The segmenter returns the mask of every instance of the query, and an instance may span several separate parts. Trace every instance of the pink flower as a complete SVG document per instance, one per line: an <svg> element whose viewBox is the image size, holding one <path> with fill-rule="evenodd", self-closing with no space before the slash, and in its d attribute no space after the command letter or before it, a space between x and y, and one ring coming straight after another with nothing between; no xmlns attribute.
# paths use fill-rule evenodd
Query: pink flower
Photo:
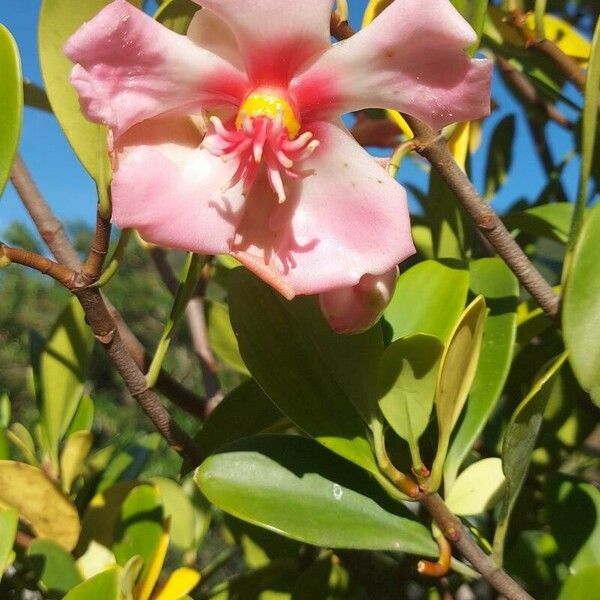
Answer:
<svg viewBox="0 0 600 600"><path fill-rule="evenodd" d="M340 119L342 113L370 107L393 108L416 116L438 129L451 122L479 118L489 112L490 61L471 59L462 51L475 40L475 34L447 0L395 0L373 23L347 41L331 45L329 31L332 0L203 0L185 37L172 32L123 0L115 0L73 35L64 50L75 64L71 79L80 96L82 109L90 120L110 126L115 171L112 186L114 222L122 228L136 228L145 239L156 244L207 254L230 253L288 298L358 285L365 274L385 274L413 252L405 190L351 138Z"/></svg>
<svg viewBox="0 0 600 600"><path fill-rule="evenodd" d="M319 295L320 309L335 333L343 334L360 333L370 328L380 317L392 298L395 289L398 273L398 268L394 267L382 275L364 275L356 286L330 290Z"/></svg>

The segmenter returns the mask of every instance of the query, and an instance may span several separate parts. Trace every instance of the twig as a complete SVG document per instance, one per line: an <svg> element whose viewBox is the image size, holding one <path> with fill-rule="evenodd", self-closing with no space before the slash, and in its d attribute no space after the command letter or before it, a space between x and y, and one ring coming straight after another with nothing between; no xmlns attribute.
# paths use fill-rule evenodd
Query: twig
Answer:
<svg viewBox="0 0 600 600"><path fill-rule="evenodd" d="M467 176L456 163L445 141L426 125L414 117L403 115L415 134L415 150L429 160L455 195L475 224L542 309L553 319L559 319L560 299L534 266L520 247L514 240L494 210L486 204Z"/></svg>
<svg viewBox="0 0 600 600"><path fill-rule="evenodd" d="M451 543L492 586L509 600L535 600L501 568L495 565L477 544L458 517L452 514L438 493L423 496L419 502L430 514L441 530Z"/></svg>
<svg viewBox="0 0 600 600"><path fill-rule="evenodd" d="M72 289L76 279L76 273L71 269L38 254L23 249L10 247L0 242L0 266L6 266L11 263L19 264L28 267L51 277L68 289Z"/></svg>
<svg viewBox="0 0 600 600"><path fill-rule="evenodd" d="M89 254L83 266L82 274L88 285L96 282L101 274L103 265L108 252L110 240L111 226L110 219L102 216L99 209L97 213L95 233L90 248Z"/></svg>
<svg viewBox="0 0 600 600"><path fill-rule="evenodd" d="M547 39L537 40L529 44L528 47L549 58L564 76L575 85L582 92L584 92L586 79L586 75L576 62L566 54L553 42Z"/></svg>

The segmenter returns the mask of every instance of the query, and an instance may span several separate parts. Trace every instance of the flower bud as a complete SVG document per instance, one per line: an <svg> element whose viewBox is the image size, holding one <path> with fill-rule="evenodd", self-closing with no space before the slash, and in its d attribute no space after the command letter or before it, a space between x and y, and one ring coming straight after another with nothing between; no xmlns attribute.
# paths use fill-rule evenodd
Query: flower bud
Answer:
<svg viewBox="0 0 600 600"><path fill-rule="evenodd" d="M357 334L369 329L380 317L382 313L389 303L393 295L398 275L398 267L394 268L380 275L365 274L356 286L340 288L319 294L319 300L321 311L335 332L341 334Z"/></svg>

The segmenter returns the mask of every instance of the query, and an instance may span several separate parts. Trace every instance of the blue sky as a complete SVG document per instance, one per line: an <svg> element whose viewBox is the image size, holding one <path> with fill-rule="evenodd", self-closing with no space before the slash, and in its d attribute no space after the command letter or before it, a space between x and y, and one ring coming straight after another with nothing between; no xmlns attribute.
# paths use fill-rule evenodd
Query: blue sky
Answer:
<svg viewBox="0 0 600 600"><path fill-rule="evenodd" d="M81 220L92 223L95 217L95 191L94 184L78 162L54 118L47 113L26 107L21 139L20 150L38 185L59 217L68 221ZM528 136L523 115L519 113L517 117L517 134L515 140L513 166L507 183L494 200L494 206L501 210L517 195L532 200L538 195L544 182L542 167ZM0 22L7 26L17 41L21 54L24 76L37 84L43 85L37 53L36 29L40 0L1 0L0 5ZM0 200L0 233L14 220L31 223L10 183ZM507 114L515 111L518 106L504 88L499 78L494 77L493 96L498 107L493 116L487 120L486 132ZM413 161L405 161L399 176L400 181L413 183L422 189L426 188L427 176ZM557 126L548 125L551 144L556 153L555 160L560 160L571 144L569 136ZM569 196L573 198L576 186L578 161L574 159L568 166L563 178ZM473 179L477 186L482 186L484 164L482 159L487 151L485 143L473 161ZM367 0L349 0L351 21L358 28ZM578 94L569 93L575 100Z"/></svg>

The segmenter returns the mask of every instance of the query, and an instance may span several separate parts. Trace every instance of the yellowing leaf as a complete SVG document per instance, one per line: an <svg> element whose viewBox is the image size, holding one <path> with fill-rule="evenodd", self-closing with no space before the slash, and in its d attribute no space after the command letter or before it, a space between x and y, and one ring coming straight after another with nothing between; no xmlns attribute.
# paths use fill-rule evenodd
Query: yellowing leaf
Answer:
<svg viewBox="0 0 600 600"><path fill-rule="evenodd" d="M70 492L73 483L80 474L86 457L91 449L93 438L92 432L87 431L77 431L68 437L60 458L61 482L65 492Z"/></svg>
<svg viewBox="0 0 600 600"><path fill-rule="evenodd" d="M161 572L168 547L170 537L169 533L170 527L170 519L166 519L163 526L163 531L156 547L156 550L147 568L147 572L146 576L137 587L135 596L136 600L148 600Z"/></svg>
<svg viewBox="0 0 600 600"><path fill-rule="evenodd" d="M560 18L546 13L543 20L545 35L547 39L553 42L565 53L576 60L581 67L586 67L591 51L591 45L589 41L576 30L574 26ZM526 24L529 29L535 29L535 15L531 12L527 17Z"/></svg>
<svg viewBox="0 0 600 600"><path fill-rule="evenodd" d="M174 571L167 579L163 585L159 587L153 596L151 600L178 600L193 590L199 583L201 579L201 574L195 570L187 567L183 567Z"/></svg>
<svg viewBox="0 0 600 600"><path fill-rule="evenodd" d="M43 471L36 467L15 461L0 461L0 507L12 507L19 511L20 516L27 522L38 537L51 539L68 551L72 550L77 542L80 530L79 516L76 508L57 486Z"/></svg>
<svg viewBox="0 0 600 600"><path fill-rule="evenodd" d="M365 10L362 23L363 28L369 24L386 8L391 4L393 0L370 0Z"/></svg>
<svg viewBox="0 0 600 600"><path fill-rule="evenodd" d="M451 152L455 160L464 172L469 149L469 143L471 130L471 126L470 122L464 122L458 124L448 143Z"/></svg>

